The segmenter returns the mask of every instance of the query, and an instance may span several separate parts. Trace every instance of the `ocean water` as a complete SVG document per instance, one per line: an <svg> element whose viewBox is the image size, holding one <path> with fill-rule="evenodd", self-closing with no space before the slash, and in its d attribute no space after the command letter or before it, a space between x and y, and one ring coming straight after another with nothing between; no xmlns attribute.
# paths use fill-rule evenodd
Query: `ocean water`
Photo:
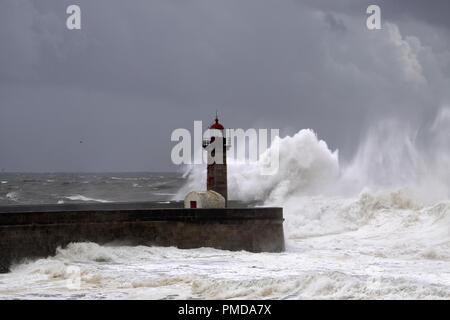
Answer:
<svg viewBox="0 0 450 320"><path fill-rule="evenodd" d="M442 125L428 141L426 152L410 130L392 122L378 123L361 143L353 159L342 164L337 150L332 150L310 130L302 130L293 136L279 139L280 167L274 176L260 176L260 168L265 162L251 163L229 159L229 198L245 201L259 201L263 205L284 206L286 251L282 253L265 253L233 252L208 248L185 250L173 248L113 245L100 246L94 243L74 243L65 248L59 248L55 256L42 259L25 261L12 267L12 273L0 275L0 298L5 299L301 299L450 299L450 174L449 125L441 121ZM161 174L30 174L0 175L0 204L102 201L137 201L142 200L167 201L181 199L189 190L204 189L205 167L186 168L185 173ZM274 149L269 149L261 158L269 156Z"/></svg>
<svg viewBox="0 0 450 320"><path fill-rule="evenodd" d="M102 203L113 202L152 201L168 201L176 194L183 181L182 175L175 173L38 173L0 173L0 205L29 204L44 204L98 202Z"/></svg>

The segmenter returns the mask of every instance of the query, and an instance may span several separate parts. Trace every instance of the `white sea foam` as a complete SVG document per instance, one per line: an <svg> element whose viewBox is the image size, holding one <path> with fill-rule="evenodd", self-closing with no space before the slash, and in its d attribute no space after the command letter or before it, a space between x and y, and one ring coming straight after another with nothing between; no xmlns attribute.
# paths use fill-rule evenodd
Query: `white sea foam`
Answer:
<svg viewBox="0 0 450 320"><path fill-rule="evenodd" d="M396 256L386 257L376 252L365 252L364 248L371 248L365 244L357 246L351 241L345 242L343 236L339 241L330 237L304 239L289 247L287 252L281 254L234 252L205 248L190 250L157 247L101 246L91 243L70 244L66 249L58 249L56 256L14 266L11 275L0 275L0 298L16 297L69 298L74 294L86 298L138 298L163 299L167 298L198 299L271 299L327 298L336 299L350 298L355 299L393 298L450 299L450 278L448 274L449 260L428 251L423 253L428 257L400 259ZM79 267L81 286L79 290L69 290L66 285L71 276L69 267Z"/></svg>
<svg viewBox="0 0 450 320"><path fill-rule="evenodd" d="M6 194L6 198L13 201L18 201L19 195L19 193L14 191L13 191L11 192L10 192Z"/></svg>
<svg viewBox="0 0 450 320"><path fill-rule="evenodd" d="M142 177L113 177L109 178L112 180L116 180L133 181L143 180L147 180L150 178Z"/></svg>
<svg viewBox="0 0 450 320"><path fill-rule="evenodd" d="M173 193L160 193L157 192L153 193L153 195L164 196L174 196L177 194Z"/></svg>
<svg viewBox="0 0 450 320"><path fill-rule="evenodd" d="M88 197L81 195L76 195L72 196L68 196L64 198L74 201L88 201L93 202L108 203L112 201L101 199L97 199Z"/></svg>

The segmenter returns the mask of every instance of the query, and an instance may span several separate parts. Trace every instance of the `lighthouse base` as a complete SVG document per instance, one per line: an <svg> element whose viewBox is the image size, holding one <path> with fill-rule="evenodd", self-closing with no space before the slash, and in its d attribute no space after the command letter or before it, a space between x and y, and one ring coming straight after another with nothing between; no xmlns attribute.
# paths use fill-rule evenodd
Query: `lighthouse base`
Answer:
<svg viewBox="0 0 450 320"><path fill-rule="evenodd" d="M199 208L195 209L175 208L157 208L154 203L111 203L105 204L14 206L0 207L0 272L7 272L12 263L19 263L26 258L44 257L55 254L57 247L63 247L72 242L93 242L104 244L113 242L129 245L172 246L184 249L206 247L229 250L244 250L252 252L280 252L284 250L283 218L283 208Z"/></svg>

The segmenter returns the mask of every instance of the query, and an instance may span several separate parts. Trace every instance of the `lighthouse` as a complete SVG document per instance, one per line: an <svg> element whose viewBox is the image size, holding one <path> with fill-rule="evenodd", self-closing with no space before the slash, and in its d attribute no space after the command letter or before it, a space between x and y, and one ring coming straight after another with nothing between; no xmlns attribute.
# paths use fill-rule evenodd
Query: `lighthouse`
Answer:
<svg viewBox="0 0 450 320"><path fill-rule="evenodd" d="M228 197L227 192L227 165L226 161L227 155L227 150L230 146L229 139L225 135L225 130L222 124L220 124L217 114L216 115L215 122L210 126L204 136L202 144L207 153L207 162L206 191L192 191L185 196L184 203L184 207L193 209L200 208L222 208L227 207L227 201Z"/></svg>
<svg viewBox="0 0 450 320"><path fill-rule="evenodd" d="M203 147L208 153L208 158L206 182L207 190L215 191L224 197L226 204L228 199L227 188L227 171L226 154L229 147L225 134L225 130L223 125L219 123L218 115L216 114L215 122L209 127L209 137L203 140Z"/></svg>

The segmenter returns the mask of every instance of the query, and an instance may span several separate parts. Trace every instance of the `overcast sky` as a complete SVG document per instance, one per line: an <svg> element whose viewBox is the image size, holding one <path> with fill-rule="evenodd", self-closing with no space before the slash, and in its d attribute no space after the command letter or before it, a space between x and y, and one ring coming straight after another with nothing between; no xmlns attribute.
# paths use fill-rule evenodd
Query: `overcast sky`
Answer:
<svg viewBox="0 0 450 320"><path fill-rule="evenodd" d="M0 9L0 169L11 171L164 171L177 169L170 162L171 132L177 128L193 129L193 120L212 121L217 108L223 125L234 128L280 128L282 135L294 133L303 128L311 128L334 149L339 149L342 159L351 157L365 132L380 119L395 117L418 127L432 121L439 109L450 104L450 1L389 0L383 1L339 0L83 0L1 0ZM66 7L71 4L79 4L82 11L82 29L77 31L66 30ZM381 6L382 30L368 30L366 9L370 3Z"/></svg>

